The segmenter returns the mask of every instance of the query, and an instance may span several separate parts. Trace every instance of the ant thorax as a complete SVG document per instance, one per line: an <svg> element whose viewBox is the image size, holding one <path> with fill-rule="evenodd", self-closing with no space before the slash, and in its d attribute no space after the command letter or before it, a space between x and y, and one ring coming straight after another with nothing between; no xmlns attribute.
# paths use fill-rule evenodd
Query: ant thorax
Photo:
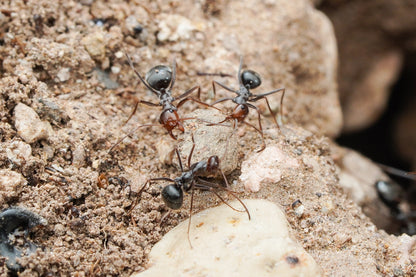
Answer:
<svg viewBox="0 0 416 277"><path fill-rule="evenodd" d="M171 103L175 100L174 97L171 96L171 92L168 90L164 91L163 92L160 96L160 104L163 108L163 110L171 109L176 110L176 107Z"/></svg>
<svg viewBox="0 0 416 277"><path fill-rule="evenodd" d="M245 104L248 100L251 95L252 95L247 88L246 88L242 86L239 91L239 95L234 98L233 99L232 101L237 104Z"/></svg>

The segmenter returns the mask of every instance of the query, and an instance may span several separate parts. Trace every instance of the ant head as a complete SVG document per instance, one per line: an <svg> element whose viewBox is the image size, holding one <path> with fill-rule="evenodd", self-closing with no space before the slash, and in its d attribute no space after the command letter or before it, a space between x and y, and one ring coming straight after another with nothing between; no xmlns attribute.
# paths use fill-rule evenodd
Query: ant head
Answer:
<svg viewBox="0 0 416 277"><path fill-rule="evenodd" d="M251 70L244 70L241 74L241 80L244 86L249 89L253 89L259 87L261 84L261 79L259 74Z"/></svg>
<svg viewBox="0 0 416 277"><path fill-rule="evenodd" d="M247 116L249 112L249 108L247 104L238 104L234 109L230 117L236 119L240 122L243 122L246 117Z"/></svg>
<svg viewBox="0 0 416 277"><path fill-rule="evenodd" d="M175 184L172 184L165 186L162 191L162 198L165 204L170 208L175 210L181 208L183 201L183 192L181 187Z"/></svg>
<svg viewBox="0 0 416 277"><path fill-rule="evenodd" d="M175 110L171 109L165 109L161 114L159 119L159 123L161 123L164 127L166 129L169 131L174 129L175 127L179 125L180 121L180 120L179 116Z"/></svg>
<svg viewBox="0 0 416 277"><path fill-rule="evenodd" d="M220 162L219 157L215 155L208 158L207 165L207 170L208 172L212 172L218 170Z"/></svg>
<svg viewBox="0 0 416 277"><path fill-rule="evenodd" d="M170 67L163 65L158 65L149 70L146 75L145 79L149 86L157 91L166 90L169 86L171 84L172 78L172 71Z"/></svg>

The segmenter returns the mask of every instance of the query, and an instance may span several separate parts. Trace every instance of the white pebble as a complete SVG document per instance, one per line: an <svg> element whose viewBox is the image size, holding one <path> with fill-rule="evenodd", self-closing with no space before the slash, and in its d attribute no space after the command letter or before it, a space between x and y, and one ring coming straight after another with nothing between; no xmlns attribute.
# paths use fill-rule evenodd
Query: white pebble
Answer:
<svg viewBox="0 0 416 277"><path fill-rule="evenodd" d="M30 158L32 153L31 150L32 150L30 145L22 141L13 141L6 150L7 158L15 164L19 166Z"/></svg>
<svg viewBox="0 0 416 277"><path fill-rule="evenodd" d="M47 139L53 131L51 125L45 121L41 121L37 113L31 108L23 103L18 103L14 110L15 122L15 126L18 132L19 136L23 138L27 143L32 143L38 140Z"/></svg>
<svg viewBox="0 0 416 277"><path fill-rule="evenodd" d="M60 69L60 70L57 74L57 76L60 82L64 82L70 79L70 68L66 68L68 67L64 68Z"/></svg>

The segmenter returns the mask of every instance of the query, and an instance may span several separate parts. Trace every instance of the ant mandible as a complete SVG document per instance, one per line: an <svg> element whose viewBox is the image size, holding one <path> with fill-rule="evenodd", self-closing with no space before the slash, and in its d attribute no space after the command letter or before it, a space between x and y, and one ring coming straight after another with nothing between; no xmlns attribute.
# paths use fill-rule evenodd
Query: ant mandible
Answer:
<svg viewBox="0 0 416 277"><path fill-rule="evenodd" d="M246 70L242 71L243 61L242 55L240 58L240 63L237 76L239 84L239 89L237 90L232 89L217 81L212 82L214 94L216 93L215 83L216 84L229 91L236 93L237 97L228 97L222 98L214 102L211 106L212 106L225 101L230 100L237 104L232 113L227 116L224 120L214 124L220 124L229 120L234 120L234 128L236 128L238 123L243 123L255 129L261 135L263 144L261 149L257 150L260 152L264 150L266 146L265 144L263 132L260 115L261 114L259 108L248 102L255 102L261 99L265 99L269 111L272 116L277 128L280 130L280 127L270 106L267 96L278 92L282 92L280 103L280 115L283 119L283 101L285 93L285 88L281 88L273 90L272 91L256 95L251 93L249 89L255 89L261 85L261 79L259 74L251 70ZM258 116L259 128L245 121L245 119L249 112L249 108L256 109Z"/></svg>
<svg viewBox="0 0 416 277"><path fill-rule="evenodd" d="M178 138L172 133L175 128L179 129L183 133L185 130L182 121L188 120L194 118L180 118L177 111L186 101L193 101L204 106L213 108L211 106L199 100L200 96L200 86L195 86L189 89L179 96L174 98L172 95L172 88L176 79L176 62L173 60L172 70L170 67L163 65L158 65L150 69L147 73L144 79L135 68L132 61L127 53L126 54L127 59L130 66L143 84L159 98L159 103L154 103L136 99L135 107L127 120L124 124L125 124L130 120L137 110L139 103L151 106L162 106L162 111L159 118L159 122L167 131L172 138L176 140ZM111 147L109 151L110 151L128 136L139 128L153 126L159 126L156 124L146 124L139 126L130 132ZM188 96L196 90L198 99ZM181 100L176 106L172 103L177 100Z"/></svg>
<svg viewBox="0 0 416 277"><path fill-rule="evenodd" d="M240 198L232 191L228 189L228 181L220 166L220 161L217 155L209 157L206 161L202 161L191 164L191 160L195 145L194 137L192 136L193 145L188 158L188 170L184 171L180 155L178 149L175 149L182 175L174 179L163 177L148 179L139 191L136 199L136 203L132 206L131 210L135 207L138 198L150 183L156 181L167 181L173 183L164 187L161 193L162 199L166 205L171 209L176 210L181 208L183 203L183 193L191 191L190 216L188 226L188 241L192 248L189 236L193 204L194 190L207 190L213 192L221 201L234 210L240 212L246 212L250 221L251 217L250 214L246 206ZM217 190L221 190L225 191L240 202L244 209L244 211L236 209L229 204L218 194ZM208 181L201 178L207 174L215 173L216 171L220 171L225 181L226 187Z"/></svg>

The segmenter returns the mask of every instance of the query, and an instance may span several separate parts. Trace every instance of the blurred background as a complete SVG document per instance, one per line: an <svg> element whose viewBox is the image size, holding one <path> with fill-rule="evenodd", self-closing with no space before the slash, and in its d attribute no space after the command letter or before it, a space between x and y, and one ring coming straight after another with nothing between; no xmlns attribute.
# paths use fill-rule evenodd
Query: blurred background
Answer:
<svg viewBox="0 0 416 277"><path fill-rule="evenodd" d="M352 148L362 153L376 162L395 167L407 171L416 171L416 92L416 11L416 1L394 1L388 0L360 1L328 0L317 3L317 7L329 17L334 26L339 52L339 70L338 74L340 98L344 117L344 124L342 134L337 138L337 142L344 146Z"/></svg>

